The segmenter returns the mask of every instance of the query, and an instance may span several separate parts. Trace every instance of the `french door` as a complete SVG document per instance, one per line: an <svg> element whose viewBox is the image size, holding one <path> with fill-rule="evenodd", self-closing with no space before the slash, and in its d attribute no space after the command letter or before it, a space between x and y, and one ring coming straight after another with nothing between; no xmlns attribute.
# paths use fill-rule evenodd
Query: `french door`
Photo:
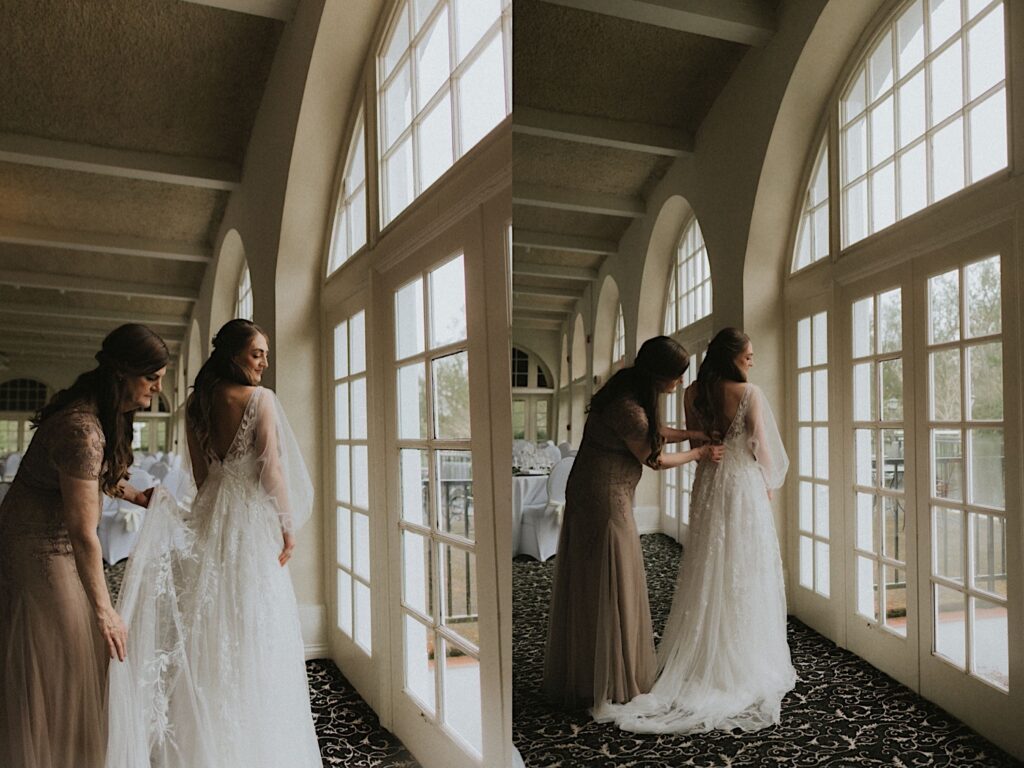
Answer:
<svg viewBox="0 0 1024 768"><path fill-rule="evenodd" d="M840 352L843 358L844 494L842 505L845 570L844 608L846 643L852 651L1001 743L1021 744L1020 712L1024 711L1022 671L1010 659L1020 659L1024 634L1020 612L1021 562L1019 397L1003 397L1020 391L1017 349L1016 282L1007 231L999 229L844 286L839 292Z"/></svg>

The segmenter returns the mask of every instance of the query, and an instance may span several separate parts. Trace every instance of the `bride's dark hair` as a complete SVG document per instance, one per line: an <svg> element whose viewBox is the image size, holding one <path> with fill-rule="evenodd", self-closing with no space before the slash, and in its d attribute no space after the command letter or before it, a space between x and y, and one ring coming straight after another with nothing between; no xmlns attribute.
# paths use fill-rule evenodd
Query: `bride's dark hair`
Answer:
<svg viewBox="0 0 1024 768"><path fill-rule="evenodd" d="M186 414L187 425L196 437L205 455L212 449L210 439L212 418L213 394L217 385L223 381L250 386L255 384L246 371L233 358L247 349L252 339L258 335L268 338L266 333L257 325L250 320L238 318L229 321L217 332L212 341L213 351L198 373L187 401Z"/></svg>
<svg viewBox="0 0 1024 768"><path fill-rule="evenodd" d="M125 478L133 460L132 444L134 411L122 412L127 389L125 378L153 374L169 363L169 352L162 338L146 326L139 324L124 324L110 332L103 340L100 350L95 355L98 365L95 369L80 374L70 387L59 391L36 413L31 422L34 427L38 427L55 414L76 403L81 403L95 407L105 440L102 469L100 475L101 490L111 495L120 481Z"/></svg>
<svg viewBox="0 0 1024 768"><path fill-rule="evenodd" d="M724 381L745 382L747 376L736 366L735 359L745 351L751 340L743 331L733 327L727 327L718 332L710 343L697 374L694 407L701 420L704 430L709 434L715 430L723 435L730 425L725 420L723 385Z"/></svg>
<svg viewBox="0 0 1024 768"><path fill-rule="evenodd" d="M648 420L648 438L651 448L651 453L647 460L647 464L656 465L664 443L659 431L660 418L659 413L660 394L666 382L681 377L689 365L689 355L682 346L667 336L656 336L645 341L638 352L633 366L619 370L593 397L586 411L599 413L611 404L625 397L633 398L644 410Z"/></svg>

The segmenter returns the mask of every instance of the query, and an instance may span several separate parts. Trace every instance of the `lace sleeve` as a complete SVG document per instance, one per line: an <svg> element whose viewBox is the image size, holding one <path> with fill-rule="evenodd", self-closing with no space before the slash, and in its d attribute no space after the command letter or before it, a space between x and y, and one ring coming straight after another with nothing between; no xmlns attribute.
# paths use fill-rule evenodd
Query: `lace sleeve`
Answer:
<svg viewBox="0 0 1024 768"><path fill-rule="evenodd" d="M608 407L606 418L607 422L614 433L622 440L638 461L654 468L658 468L658 461L660 457L660 445L658 450L652 452L648 431L648 419L646 413L640 404L628 398L624 398Z"/></svg>
<svg viewBox="0 0 1024 768"><path fill-rule="evenodd" d="M62 423L52 425L55 431L49 455L54 467L62 474L79 479L92 480L98 479L102 470L105 444L105 438L96 417L87 413L72 412L61 416Z"/></svg>
<svg viewBox="0 0 1024 768"><path fill-rule="evenodd" d="M313 499L312 484L293 433L288 423L281 405L272 391L263 389L259 394L259 400L256 404L255 446L261 486L275 507L284 530L295 531L311 516Z"/></svg>
<svg viewBox="0 0 1024 768"><path fill-rule="evenodd" d="M748 438L748 445L754 456L764 477L766 485L769 489L777 489L783 485L789 462L772 412L759 388L748 384L751 388L746 416L746 423Z"/></svg>

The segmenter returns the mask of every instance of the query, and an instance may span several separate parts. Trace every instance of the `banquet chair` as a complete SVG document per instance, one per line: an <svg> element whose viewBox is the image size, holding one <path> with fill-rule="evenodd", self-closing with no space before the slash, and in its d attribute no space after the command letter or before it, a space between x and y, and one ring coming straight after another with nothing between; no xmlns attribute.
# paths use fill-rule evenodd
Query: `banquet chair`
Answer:
<svg viewBox="0 0 1024 768"><path fill-rule="evenodd" d="M524 507L522 515L519 552L541 561L545 561L556 554L565 500L566 486L574 461L573 456L561 460L553 467L547 481L548 499L544 506Z"/></svg>

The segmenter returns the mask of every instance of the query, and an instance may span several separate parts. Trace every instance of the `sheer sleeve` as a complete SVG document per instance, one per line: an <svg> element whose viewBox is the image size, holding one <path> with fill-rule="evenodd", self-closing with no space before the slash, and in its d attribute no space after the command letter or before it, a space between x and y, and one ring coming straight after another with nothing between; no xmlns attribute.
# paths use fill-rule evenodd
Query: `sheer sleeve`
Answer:
<svg viewBox="0 0 1024 768"><path fill-rule="evenodd" d="M762 392L755 385L748 385L751 389L746 417L748 444L759 466L769 489L776 489L781 487L788 469L789 461L772 412Z"/></svg>
<svg viewBox="0 0 1024 768"><path fill-rule="evenodd" d="M280 403L272 391L263 389L256 407L255 444L261 486L275 506L283 529L290 531L298 530L311 515L313 500L312 484L297 443Z"/></svg>
<svg viewBox="0 0 1024 768"><path fill-rule="evenodd" d="M50 446L50 459L54 466L61 474L79 479L92 480L98 479L102 470L105 444L105 439L97 419L92 414L74 411L61 416L63 423L54 425L56 432Z"/></svg>
<svg viewBox="0 0 1024 768"><path fill-rule="evenodd" d="M660 456L660 450L652 452L648 430L648 419L646 413L640 404L628 398L624 398L608 406L605 417L610 428L625 444L638 461L657 469L657 463Z"/></svg>

